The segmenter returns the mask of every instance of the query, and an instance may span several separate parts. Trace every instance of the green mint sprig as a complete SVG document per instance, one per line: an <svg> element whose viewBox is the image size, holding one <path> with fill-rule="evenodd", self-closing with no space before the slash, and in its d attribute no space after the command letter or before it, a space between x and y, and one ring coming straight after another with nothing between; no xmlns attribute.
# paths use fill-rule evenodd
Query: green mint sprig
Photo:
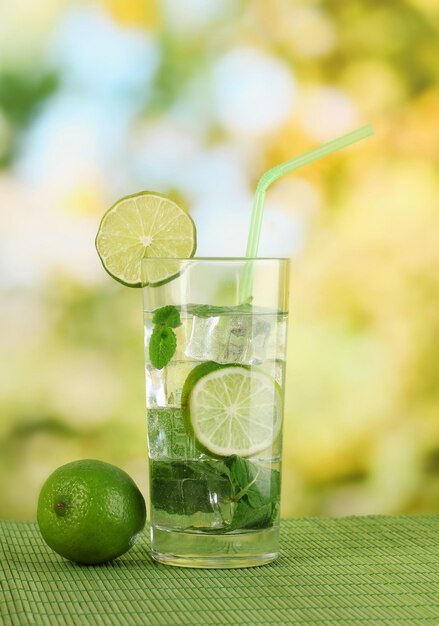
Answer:
<svg viewBox="0 0 439 626"><path fill-rule="evenodd" d="M231 306L218 306L202 304L189 304L185 305L186 312L196 317L204 318L220 316L222 315L245 314L252 312L252 304L247 302L239 305Z"/></svg>
<svg viewBox="0 0 439 626"><path fill-rule="evenodd" d="M151 497L153 506L172 514L193 515L199 512L212 513L211 492L217 493L219 501L224 503L229 502L234 503L234 510L232 520L220 529L203 528L203 532L210 532L216 534L225 533L241 529L257 529L268 528L274 524L278 514L280 490L280 474L278 470L272 470L252 461L233 455L222 460L216 459L197 461L170 461L162 462L154 461L151 467L152 484ZM183 493L181 481L186 481L186 487Z"/></svg>
<svg viewBox="0 0 439 626"><path fill-rule="evenodd" d="M177 343L177 339L173 329L181 325L180 313L176 307L169 305L155 311L152 319L154 326L149 343L149 356L152 366L157 369L161 369L169 363L175 352Z"/></svg>
<svg viewBox="0 0 439 626"><path fill-rule="evenodd" d="M280 471L269 469L240 457L233 455L225 460L230 473L230 478L236 495L231 499L237 503L233 517L230 530L242 528L252 529L270 527L276 518L279 503L280 483Z"/></svg>

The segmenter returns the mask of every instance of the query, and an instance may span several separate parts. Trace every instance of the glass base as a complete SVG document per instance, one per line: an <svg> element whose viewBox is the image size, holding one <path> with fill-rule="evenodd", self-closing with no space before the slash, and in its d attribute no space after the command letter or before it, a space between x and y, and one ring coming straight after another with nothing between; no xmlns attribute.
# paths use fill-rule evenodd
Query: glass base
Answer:
<svg viewBox="0 0 439 626"><path fill-rule="evenodd" d="M245 531L228 535L180 532L158 527L151 527L152 558L156 561L163 564L181 567L200 568L243 568L260 566L270 562L278 557L279 527L255 531Z"/></svg>

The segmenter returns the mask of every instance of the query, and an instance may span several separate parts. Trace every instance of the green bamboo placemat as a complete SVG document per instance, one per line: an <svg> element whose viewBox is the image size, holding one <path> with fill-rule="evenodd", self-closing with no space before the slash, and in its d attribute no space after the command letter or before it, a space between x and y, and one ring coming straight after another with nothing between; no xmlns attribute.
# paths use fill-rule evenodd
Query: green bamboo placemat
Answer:
<svg viewBox="0 0 439 626"><path fill-rule="evenodd" d="M439 625L439 516L378 517L335 519L306 519L282 521L282 554L276 562L259 568L235 570L201 570L172 568L151 562L147 532L131 551L112 563L97 567L83 567L66 562L44 546L35 523L0 522L0 624L5 626L52 625L73 626L93 624L105 626L178 625L288 625L292 624L353 626L358 625Z"/></svg>

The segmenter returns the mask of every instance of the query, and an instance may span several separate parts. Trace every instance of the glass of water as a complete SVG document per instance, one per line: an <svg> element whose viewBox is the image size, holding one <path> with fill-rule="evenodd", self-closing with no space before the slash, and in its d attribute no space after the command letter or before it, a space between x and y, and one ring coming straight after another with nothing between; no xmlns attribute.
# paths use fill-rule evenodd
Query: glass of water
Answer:
<svg viewBox="0 0 439 626"><path fill-rule="evenodd" d="M158 562L185 567L228 568L262 565L277 558L279 550L279 515L281 472L282 428L287 332L289 265L288 259L209 258L171 259L143 259L146 388L152 556ZM154 280L161 264L168 264L172 279L158 285ZM245 284L251 285L251 295L246 294Z"/></svg>

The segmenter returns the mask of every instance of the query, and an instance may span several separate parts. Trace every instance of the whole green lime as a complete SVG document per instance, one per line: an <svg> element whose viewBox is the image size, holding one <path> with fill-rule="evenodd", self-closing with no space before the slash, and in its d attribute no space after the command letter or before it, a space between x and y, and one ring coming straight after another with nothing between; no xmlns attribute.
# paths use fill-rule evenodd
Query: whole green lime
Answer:
<svg viewBox="0 0 439 626"><path fill-rule="evenodd" d="M37 521L44 540L55 552L72 561L83 564L98 564L114 559L130 549L144 527L146 518L146 509L143 496L134 482L128 474L116 466L97 460L78 460L62 466L53 472L43 485L38 502Z"/></svg>

